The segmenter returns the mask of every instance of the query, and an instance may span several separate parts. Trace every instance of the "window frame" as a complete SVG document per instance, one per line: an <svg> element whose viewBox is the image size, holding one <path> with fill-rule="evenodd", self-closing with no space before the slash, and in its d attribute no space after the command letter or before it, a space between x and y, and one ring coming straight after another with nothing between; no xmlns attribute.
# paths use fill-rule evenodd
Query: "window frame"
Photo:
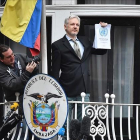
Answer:
<svg viewBox="0 0 140 140"><path fill-rule="evenodd" d="M113 40L114 36L114 27L112 26L135 26L135 31L134 48L134 84L133 95L134 95L133 99L134 99L133 103L140 103L140 99L139 101L140 95L140 91L139 87L140 83L140 73L139 75L140 63L139 55L140 49L139 45L140 43L139 36L140 28L139 30L140 23L140 19L136 17L125 17L127 18L121 17L88 17L80 16L81 20L80 31L79 30L79 35L84 35L84 25L93 25L100 22L100 19L102 19L102 21L112 24L111 31L111 46L112 46L110 50L108 50L108 63L107 61L109 68L108 66L107 76L108 74L107 81L107 91L109 94L113 94L113 48L114 48L113 44L114 44Z"/></svg>

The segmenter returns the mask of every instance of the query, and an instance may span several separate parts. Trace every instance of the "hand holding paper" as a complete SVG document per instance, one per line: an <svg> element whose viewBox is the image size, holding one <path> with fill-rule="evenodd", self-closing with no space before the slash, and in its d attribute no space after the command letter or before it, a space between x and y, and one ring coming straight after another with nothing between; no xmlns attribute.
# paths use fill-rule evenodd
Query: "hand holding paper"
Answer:
<svg viewBox="0 0 140 140"><path fill-rule="evenodd" d="M102 22L98 23L103 27L105 27L109 24L108 23Z"/></svg>

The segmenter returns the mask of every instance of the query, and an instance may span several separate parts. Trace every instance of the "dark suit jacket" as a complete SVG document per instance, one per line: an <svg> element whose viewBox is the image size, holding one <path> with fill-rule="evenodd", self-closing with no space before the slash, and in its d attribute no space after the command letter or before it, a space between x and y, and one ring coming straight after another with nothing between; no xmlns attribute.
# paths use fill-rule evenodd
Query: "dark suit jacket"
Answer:
<svg viewBox="0 0 140 140"><path fill-rule="evenodd" d="M81 92L84 92L89 93L90 84L89 77L90 77L89 70L89 61L91 54L91 53L98 54L103 54L107 51L105 50L96 50L92 48L92 45L88 39L84 37L78 37L78 38L83 45L84 47L84 51L82 59L80 60L71 46L69 42L65 36L64 37L57 41L52 44L52 66L51 75L60 83L63 88L65 92L68 97L74 97L81 94ZM61 73L59 77L59 72L61 69Z"/></svg>

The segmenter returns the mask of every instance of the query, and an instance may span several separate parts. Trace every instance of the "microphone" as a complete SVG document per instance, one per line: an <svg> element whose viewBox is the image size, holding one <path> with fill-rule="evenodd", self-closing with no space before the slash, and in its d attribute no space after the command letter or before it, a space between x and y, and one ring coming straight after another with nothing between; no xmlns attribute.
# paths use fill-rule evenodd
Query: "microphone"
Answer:
<svg viewBox="0 0 140 140"><path fill-rule="evenodd" d="M8 133L8 132L12 129L20 122L21 118L18 114L13 114L10 118L9 117L5 123L4 123L0 129L0 140L4 138Z"/></svg>
<svg viewBox="0 0 140 140"><path fill-rule="evenodd" d="M90 132L91 120L88 116L84 116L82 121L81 126L80 134L78 138L78 140L80 139L85 140L87 140L90 135Z"/></svg>
<svg viewBox="0 0 140 140"><path fill-rule="evenodd" d="M64 128L60 128L59 132L58 133L58 140L62 140L62 135L63 137L65 133L65 129Z"/></svg>
<svg viewBox="0 0 140 140"><path fill-rule="evenodd" d="M73 119L72 121L71 119L69 130L69 136L71 140L77 140L80 130L81 124L78 119Z"/></svg>
<svg viewBox="0 0 140 140"><path fill-rule="evenodd" d="M19 105L18 103L14 102L10 107L11 110L8 112L4 118L3 122L4 120L4 124L12 114L15 110L16 111Z"/></svg>

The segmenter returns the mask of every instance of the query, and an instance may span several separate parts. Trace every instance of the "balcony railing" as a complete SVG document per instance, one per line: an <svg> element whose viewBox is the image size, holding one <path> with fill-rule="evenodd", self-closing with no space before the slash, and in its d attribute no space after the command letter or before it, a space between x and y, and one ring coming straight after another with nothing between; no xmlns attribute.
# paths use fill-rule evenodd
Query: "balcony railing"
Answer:
<svg viewBox="0 0 140 140"><path fill-rule="evenodd" d="M115 140L117 139L116 134L115 127L116 129L115 122L115 118L116 120L115 113L115 108L116 106L119 107L119 115L120 116L116 118L119 119L119 124L117 124L120 132L119 133L120 140L122 140L124 139L123 130L124 126L123 128L123 107L126 106L128 111L127 110L128 114L125 114L125 120L127 120L127 124L125 124L128 128L126 127L124 128L127 129L127 139L131 140L132 138L132 134L133 136L135 135L136 140L139 140L139 108L140 104L127 104L115 103L115 96L113 93L110 97L106 92L105 97L106 101L105 103L101 102L84 102L84 101L85 93L81 94L82 98L83 98L81 102L71 101L68 103L74 103L75 105L75 110L74 115L75 113L74 119L78 118L77 117L76 115L77 109L77 105L78 103L82 104L82 118L85 115L89 116L91 119L90 135L92 136L93 140L97 139L96 138L96 136L101 137L100 139L105 140L103 139L107 138L107 140ZM67 137L69 140L69 127L68 125L67 130ZM133 125L135 128L132 128L131 123L132 125L132 117L135 121ZM133 114L133 117L132 114L133 110L135 110L136 108L136 114ZM137 132L133 133L133 129L137 130L135 131ZM111 99L111 103L109 103L109 98ZM85 105L86 103L86 107L84 107ZM67 119L67 123L69 122ZM95 123L96 120L96 125ZM126 134L126 130L125 130L125 131ZM126 123L126 121L124 122Z"/></svg>
<svg viewBox="0 0 140 140"><path fill-rule="evenodd" d="M125 138L126 136L128 140L132 140L132 136L133 136L137 139L134 140L139 140L139 108L140 104L129 104L115 103L115 96L114 94L110 95L107 92L105 95L106 102L84 102L85 93L83 93L81 94L82 98L82 101L70 101L67 103L71 104L75 104L75 106L73 114L74 117L71 119L77 119L77 106L78 104L82 104L82 117L84 117L86 115L90 117L91 119L90 135L92 136L93 140L97 139L96 138L96 137L100 137L101 140L107 139L108 140L117 140L118 138L118 136L120 140L123 140L124 138L124 128L125 128ZM115 120L116 122L115 110L116 105L119 109L119 112L116 112L119 114L119 118L117 115L117 120L119 120L117 126L116 125ZM67 140L69 140L69 120L68 118L70 117L67 117ZM10 140L13 140L16 132L17 131L15 127L12 132L12 139ZM123 108L125 105L125 111L127 108L127 115L126 113L124 118L123 113ZM19 131L18 138L17 140L19 140L21 135L22 127L21 127ZM26 130L24 138L26 138L28 134L28 127L26 127ZM118 131L116 134L115 128L118 127L119 129L119 136L118 135ZM6 107L8 103L0 103L0 105L6 105ZM32 135L32 140L34 140L34 135ZM133 132L134 128L136 131ZM125 117L125 122L123 121L124 119ZM126 125L126 127L125 127L122 126ZM109 104L109 100L111 101ZM133 126L132 128L132 124L133 122ZM127 133L126 135L126 131L127 129ZM127 121L127 125L126 123Z"/></svg>

